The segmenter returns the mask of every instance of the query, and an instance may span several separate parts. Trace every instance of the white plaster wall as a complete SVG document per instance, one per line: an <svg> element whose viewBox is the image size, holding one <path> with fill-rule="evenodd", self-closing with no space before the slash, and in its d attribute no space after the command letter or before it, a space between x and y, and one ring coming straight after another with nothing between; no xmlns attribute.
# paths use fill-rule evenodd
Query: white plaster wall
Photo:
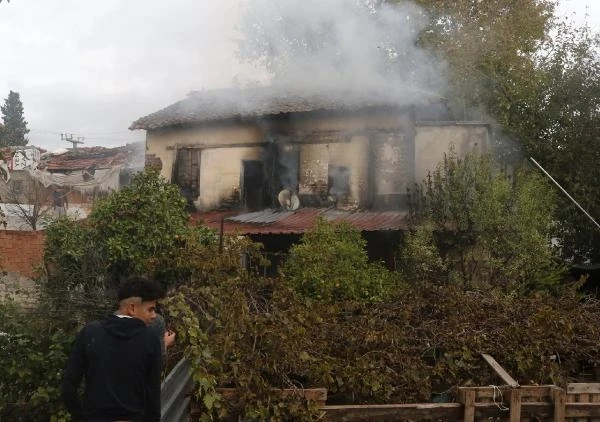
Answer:
<svg viewBox="0 0 600 422"><path fill-rule="evenodd" d="M347 200L345 206L357 206L361 203L366 200L366 190L368 179L369 143L367 136L353 136L349 142L345 142L329 145L329 165L345 166L350 169L350 178L349 182L350 192L350 196Z"/></svg>
<svg viewBox="0 0 600 422"><path fill-rule="evenodd" d="M260 160L264 150L260 147L235 147L233 148L224 148L204 149L201 154L200 163L200 194L196 205L203 210L212 209L216 207L225 199L230 198L232 194L239 193L240 189L240 182L242 167L242 160Z"/></svg>
<svg viewBox="0 0 600 422"><path fill-rule="evenodd" d="M162 162L162 166L161 175L171 182L172 170L177 152L177 147L186 145L191 146L202 147L218 145L226 145L262 142L264 139L264 131L256 125L237 123L236 124L206 125L201 127L172 130L148 131L146 141L148 154L155 154Z"/></svg>
<svg viewBox="0 0 600 422"><path fill-rule="evenodd" d="M489 136L489 129L488 125L475 123L451 123L453 124L421 125L417 125L415 139L415 182L420 183L424 180L428 172L435 170L437 164L443 160L444 154L449 152L452 144L458 156L463 156L469 151L473 151L484 152L488 150L490 141Z"/></svg>
<svg viewBox="0 0 600 422"><path fill-rule="evenodd" d="M271 127L304 143L299 145L299 194L326 193L313 191L315 186L326 190L329 164L350 167L350 203L359 206L369 200L369 142L377 137L376 131L383 137L387 131L399 134L407 140L412 137L413 127L408 113L389 115L341 116L315 116L298 118L290 121L272 122ZM181 146L191 146L201 148L199 208L206 210L217 207L222 200L239 191L242 160L261 160L263 147L252 145L265 141L265 130L257 124L235 123L212 124L194 128L150 131L147 136L147 152L160 158L163 164L162 175L170 181L177 148ZM414 177L409 178L419 183L453 145L459 156L472 149L486 150L489 144L488 126L483 124L446 123L418 124L415 129L414 158L412 150L392 152L388 159L398 156L398 167L406 166L409 160L414 159ZM395 181L394 186L379 186L381 193L395 193L402 184ZM231 145L231 148L209 148L215 146ZM406 183L413 183L405 175Z"/></svg>
<svg viewBox="0 0 600 422"><path fill-rule="evenodd" d="M319 188L326 188L328 180L329 150L328 144L305 144L300 146L300 150L299 165L300 169L299 174L299 194L305 194L320 193L325 194L325 191L315 192L315 185Z"/></svg>

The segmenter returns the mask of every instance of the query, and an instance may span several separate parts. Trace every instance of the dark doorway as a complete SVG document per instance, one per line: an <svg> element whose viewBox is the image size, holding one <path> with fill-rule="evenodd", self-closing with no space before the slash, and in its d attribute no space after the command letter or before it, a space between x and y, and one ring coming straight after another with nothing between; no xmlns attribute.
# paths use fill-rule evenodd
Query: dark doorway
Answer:
<svg viewBox="0 0 600 422"><path fill-rule="evenodd" d="M242 160L241 195L241 200L245 209L249 211L256 211L262 209L264 205L265 188L264 177L264 165L262 161L250 160Z"/></svg>

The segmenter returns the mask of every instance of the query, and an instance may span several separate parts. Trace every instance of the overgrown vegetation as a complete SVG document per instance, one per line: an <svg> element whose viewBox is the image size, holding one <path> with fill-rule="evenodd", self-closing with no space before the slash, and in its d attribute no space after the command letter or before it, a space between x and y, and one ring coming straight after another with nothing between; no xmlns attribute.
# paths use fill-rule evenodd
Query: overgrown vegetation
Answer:
<svg viewBox="0 0 600 422"><path fill-rule="evenodd" d="M518 160L533 157L594 217L600 207L600 169L593 151L598 150L600 140L597 122L600 116L600 35L595 28L577 26L554 13L558 2L550 0L523 0L518 2L483 0L475 3L467 0L416 0L429 15L429 26L421 35L422 45L444 58L449 65L447 74L450 81L446 95L457 119L485 119L489 116L499 124L499 130L504 136L501 146L505 157ZM596 261L600 258L600 232L569 199L561 194L559 198L557 237L561 241L561 257L577 262ZM403 3L396 0L390 3Z"/></svg>
<svg viewBox="0 0 600 422"><path fill-rule="evenodd" d="M399 289L378 303L342 299L331 303L309 301L284 284L284 280L266 279L248 274L236 276L202 285L196 284L180 287L169 300L170 318L179 327L185 327L181 341L190 359L199 359L195 374L198 385L198 405L204 409L204 420L222 416L227 412L261 420L304 421L317 420L318 409L300 400L295 406L280 408L282 399L272 388L297 388L326 387L332 404L352 404L406 402L427 402L440 393L451 400L457 385L485 385L502 383L480 357L479 352L491 353L522 383L554 383L563 385L581 371L582 366L591 367L598 365L596 338L600 333L598 304L596 300L582 300L572 291L554 295L537 292L522 294L494 289L474 291L459 286L418 283ZM216 393L215 387L232 387L238 389L238 400L222 401Z"/></svg>
<svg viewBox="0 0 600 422"><path fill-rule="evenodd" d="M414 227L406 237L401 253L404 273L413 280L428 281L445 284L452 282L463 283L467 288L500 287L506 291L543 289L550 290L557 287L564 273L564 267L558 264L558 251L551 247L551 236L555 227L554 217L556 197L548 182L525 170L519 170L510 175L500 171L489 155L478 156L470 153L461 158L452 151L429 176L422 187L418 186L412 196L411 217Z"/></svg>
<svg viewBox="0 0 600 422"><path fill-rule="evenodd" d="M140 174L131 187L99 203L86 223L61 218L49 225L46 252L49 280L41 285L39 306L31 311L2 305L3 318L10 321L0 339L0 350L6 362L0 373L2 397L6 397L0 416L27 409L28 414L64 416L56 393L72 336L83 323L112 309L113 264L126 271L142 270L167 280L172 290L165 304L166 319L179 335L174 357L184 355L192 362L198 408L206 421L236 414L255 420L290 421L316 421L320 413L315 403L280 396L274 388L326 387L332 403L428 402L433 396L452 397L455 386L496 384L500 382L479 357L480 352L492 353L511 373L526 382L561 384L580 373L582 365L593 367L598 364L599 307L597 301L578 297L573 286L556 287L560 268L554 266L547 231L551 222L552 197L546 184L523 172L511 179L494 171L489 157L467 156L463 159L448 157L416 198L414 231L407 236L400 275L367 260L364 240L354 228L321 220L293 249L278 278L264 278L258 270L263 264L260 245L238 236L226 236L221 246L214 233L201 226L181 226L183 201L170 202L173 229L157 236L168 236L163 246L144 241L155 233L156 215L145 209L174 194L153 170ZM224 400L218 391L222 386L237 389L237 400ZM115 235L117 226L141 238L139 250L130 238ZM108 245L120 245L119 253L110 254ZM122 212L135 208L139 213Z"/></svg>
<svg viewBox="0 0 600 422"><path fill-rule="evenodd" d="M98 244L110 266L112 281L118 282L120 278L125 277L129 274L143 272L160 273L165 260L169 260L174 251L182 247L182 241L188 234L188 215L185 209L185 200L180 194L176 185L171 185L162 178L155 169L149 169L136 175L130 185L96 203L88 219L94 243Z"/></svg>
<svg viewBox="0 0 600 422"><path fill-rule="evenodd" d="M180 194L176 186L170 184L153 169L147 169L134 177L130 185L96 202L88 218L83 222L63 217L48 227L44 261L47 267L49 284L58 283L71 289L78 286L91 287L114 287L131 273L144 273L159 279L167 286L189 276L191 269L186 267L190 262L181 258L187 249L193 249L196 243L201 244L215 242L216 238L213 232L203 227L189 225L189 217L185 209L185 200Z"/></svg>

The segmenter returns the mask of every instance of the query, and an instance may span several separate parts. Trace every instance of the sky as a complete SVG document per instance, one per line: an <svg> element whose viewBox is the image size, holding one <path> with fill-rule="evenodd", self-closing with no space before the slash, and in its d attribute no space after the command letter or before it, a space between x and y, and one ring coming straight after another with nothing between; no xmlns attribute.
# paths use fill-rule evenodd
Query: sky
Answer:
<svg viewBox="0 0 600 422"><path fill-rule="evenodd" d="M266 81L264 73L260 68L241 62L236 51L237 42L242 35L239 29L244 8L249 7L253 0L112 0L92 1L70 0L10 0L9 4L5 0L0 2L0 101L6 98L10 90L20 93L29 130L29 143L50 151L71 147L70 143L61 140L61 133L83 138L84 146L99 146L112 147L145 140L145 131L128 131L129 125L138 118L156 111L184 98L192 90L225 88ZM561 0L558 12L581 24L585 22L596 32L600 31L600 0Z"/></svg>

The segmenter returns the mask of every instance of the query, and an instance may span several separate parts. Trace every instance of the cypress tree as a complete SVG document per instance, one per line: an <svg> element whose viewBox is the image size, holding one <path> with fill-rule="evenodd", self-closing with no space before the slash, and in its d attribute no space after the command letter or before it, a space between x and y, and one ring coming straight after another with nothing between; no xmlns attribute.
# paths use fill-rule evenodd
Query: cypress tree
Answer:
<svg viewBox="0 0 600 422"><path fill-rule="evenodd" d="M22 146L27 145L28 141L26 134L30 131L27 127L27 122L23 117L24 109L18 93L11 90L8 97L4 100L4 105L0 107L1 110L4 127L2 131L0 131L0 146Z"/></svg>

